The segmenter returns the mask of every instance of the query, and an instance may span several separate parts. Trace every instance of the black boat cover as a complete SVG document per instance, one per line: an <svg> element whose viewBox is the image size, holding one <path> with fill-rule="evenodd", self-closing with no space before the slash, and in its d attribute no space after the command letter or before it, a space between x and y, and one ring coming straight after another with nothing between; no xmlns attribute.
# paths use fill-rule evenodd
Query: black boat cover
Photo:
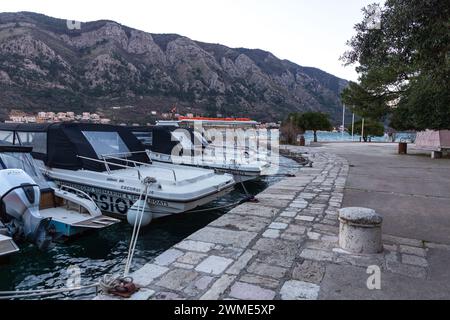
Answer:
<svg viewBox="0 0 450 320"><path fill-rule="evenodd" d="M95 139L96 135L91 133L106 133L115 132L114 137L124 143L127 153L127 159L144 163L148 163L149 159L145 153L145 149L137 138L128 130L124 127L118 126L97 124L79 123L28 124L12 124L0 123L0 133L5 131L12 132L19 137L21 133L46 133L46 142L46 153L39 148L34 147L32 154L34 158L41 160L49 167L54 168L74 170L82 169L102 172L106 170L105 165L101 163L90 160L79 158L79 156L100 160L102 160L101 154L94 147L89 141L85 133L93 135L91 139ZM25 145L18 139L14 139L14 145ZM122 162L108 159L109 162L118 163ZM35 134L35 137L42 135Z"/></svg>
<svg viewBox="0 0 450 320"><path fill-rule="evenodd" d="M139 139L146 149L148 149L154 152L170 155L176 146L180 145L180 141L171 134L176 131L184 132L189 138L192 145L198 145L202 143L200 140L199 142L194 133L194 129L189 128L182 128L174 126L132 126L127 128ZM190 152L193 150L184 150L184 152ZM207 146L204 143L203 148ZM145 136L146 133L150 135Z"/></svg>

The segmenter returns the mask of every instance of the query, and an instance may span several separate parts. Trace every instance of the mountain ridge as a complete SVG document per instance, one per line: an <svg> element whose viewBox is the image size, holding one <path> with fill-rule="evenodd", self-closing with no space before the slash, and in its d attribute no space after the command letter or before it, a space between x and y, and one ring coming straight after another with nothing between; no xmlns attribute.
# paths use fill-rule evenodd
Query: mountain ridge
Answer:
<svg viewBox="0 0 450 320"><path fill-rule="evenodd" d="M261 49L233 48L222 45L196 41L177 34L152 34L128 27L110 20L104 20L82 23L81 30L68 30L66 20L28 12L14 13L0 13L0 108L5 110L18 109L52 111L82 110L100 112L110 116L116 121L123 119L137 122L149 120L150 111L168 112L175 104L178 111L213 116L220 113L225 116L248 116L263 121L281 120L290 112L311 110L326 112L337 122L342 108L338 94L348 82L315 67L304 67L287 60L281 60L269 52ZM136 110L131 114L122 114L111 107L134 105Z"/></svg>

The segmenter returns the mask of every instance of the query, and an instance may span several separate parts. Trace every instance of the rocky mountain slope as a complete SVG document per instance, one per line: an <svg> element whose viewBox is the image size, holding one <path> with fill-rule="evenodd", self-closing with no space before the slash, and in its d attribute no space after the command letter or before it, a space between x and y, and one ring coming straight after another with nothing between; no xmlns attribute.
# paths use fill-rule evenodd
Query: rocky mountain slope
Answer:
<svg viewBox="0 0 450 320"><path fill-rule="evenodd" d="M67 111L99 111L111 116L118 121L122 119L139 122L146 121L151 110L167 112L176 104L178 112L190 112L213 116L220 114L227 116L249 116L259 120L281 120L288 112L314 110L328 112L335 121L339 119L340 108L339 93L347 82L318 69L299 66L286 60L280 60L270 53L262 50L234 49L218 44L201 43L176 34L150 34L124 26L112 21L96 21L81 24L81 29L70 30L67 26L67 21L33 13L22 12L18 13L0 13L0 110ZM134 106L133 112L118 113L111 107Z"/></svg>

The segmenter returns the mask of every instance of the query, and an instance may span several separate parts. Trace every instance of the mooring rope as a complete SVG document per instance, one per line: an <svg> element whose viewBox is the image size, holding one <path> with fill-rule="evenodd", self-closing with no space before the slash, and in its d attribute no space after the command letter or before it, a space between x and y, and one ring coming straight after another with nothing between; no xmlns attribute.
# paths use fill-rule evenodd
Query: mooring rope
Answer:
<svg viewBox="0 0 450 320"><path fill-rule="evenodd" d="M100 285L100 283L93 284L80 287L72 288L47 289L34 290L12 291L6 291L0 292L0 300L8 300L22 298L28 298L44 296L53 295L53 294L70 292L82 290L92 288L98 288Z"/></svg>
<svg viewBox="0 0 450 320"><path fill-rule="evenodd" d="M135 219L129 250L124 272L125 277L128 276L131 266L132 261L134 256L135 250L137 244L139 233L141 227L146 204L148 199L148 188L150 184L150 180L147 178L142 182L145 184L145 188L143 190L140 195L139 200L141 200L143 194L145 191L145 196L143 205L142 206L142 211L140 207L142 202L139 202ZM140 219L138 224L138 218Z"/></svg>

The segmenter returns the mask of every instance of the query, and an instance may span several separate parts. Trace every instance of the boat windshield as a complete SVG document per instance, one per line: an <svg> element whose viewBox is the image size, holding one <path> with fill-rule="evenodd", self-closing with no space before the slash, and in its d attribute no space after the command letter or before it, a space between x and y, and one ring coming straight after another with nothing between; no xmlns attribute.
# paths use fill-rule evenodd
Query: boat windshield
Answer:
<svg viewBox="0 0 450 320"><path fill-rule="evenodd" d="M47 189L51 187L50 182L46 180L46 179L38 168L37 168L33 159L29 153L5 152L0 154L0 168L5 169L21 169L25 172L39 185L40 189Z"/></svg>
<svg viewBox="0 0 450 320"><path fill-rule="evenodd" d="M91 145L99 158L101 158L106 155L117 155L117 157L126 158L131 156L130 151L120 136L117 132L111 132L89 131L81 131Z"/></svg>
<svg viewBox="0 0 450 320"><path fill-rule="evenodd" d="M149 131L134 131L132 132L139 141L145 146L152 146L153 144L153 133Z"/></svg>
<svg viewBox="0 0 450 320"><path fill-rule="evenodd" d="M14 145L14 132L12 131L0 131L0 145Z"/></svg>

